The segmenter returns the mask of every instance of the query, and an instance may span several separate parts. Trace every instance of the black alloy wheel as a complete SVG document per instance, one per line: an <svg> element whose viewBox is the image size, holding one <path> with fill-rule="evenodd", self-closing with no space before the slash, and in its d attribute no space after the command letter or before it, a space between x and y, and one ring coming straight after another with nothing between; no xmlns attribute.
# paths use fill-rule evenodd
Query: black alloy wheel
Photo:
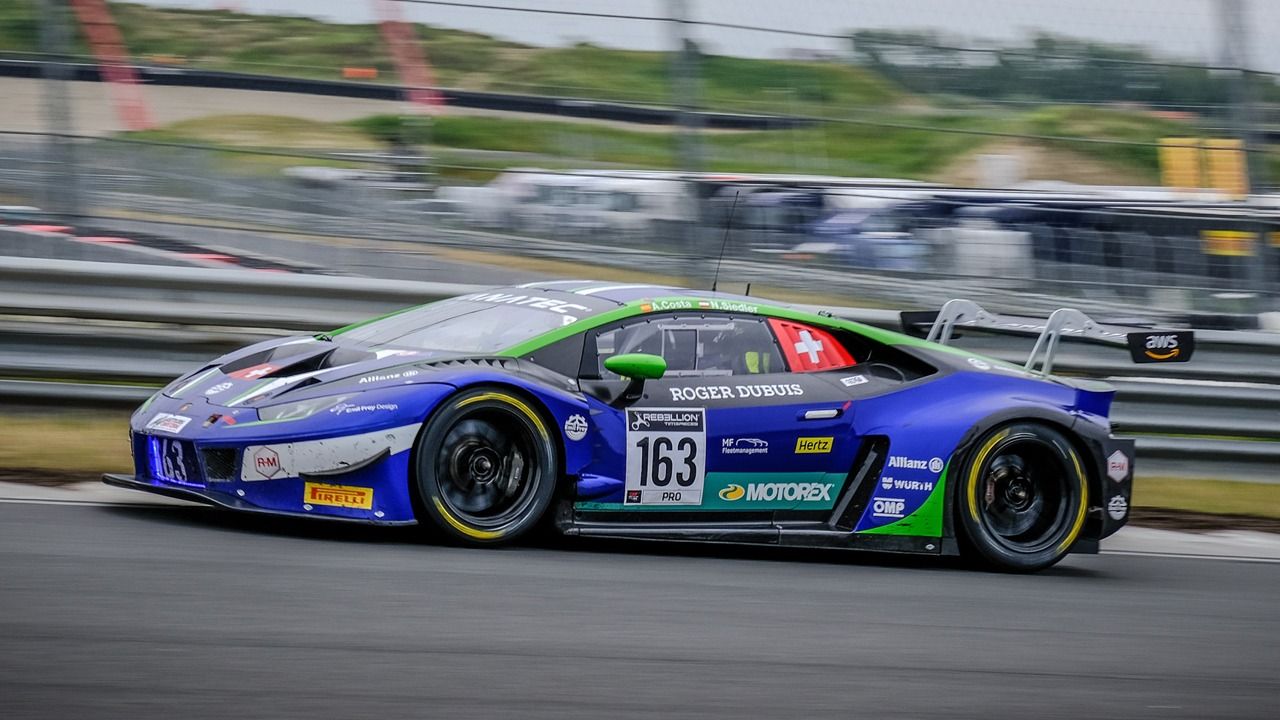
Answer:
<svg viewBox="0 0 1280 720"><path fill-rule="evenodd" d="M545 419L528 399L501 388L479 388L462 392L442 404L420 434L415 453L416 483L422 510L447 537L469 544L493 544L513 540L536 526L551 503L557 479L557 454Z"/></svg>
<svg viewBox="0 0 1280 720"><path fill-rule="evenodd" d="M995 569L1018 572L1034 571L1054 564L1070 551L1082 530L1087 506L1088 477L1079 454L1062 432L1039 423L1017 423L993 430L977 440L956 483L958 525L970 556Z"/></svg>

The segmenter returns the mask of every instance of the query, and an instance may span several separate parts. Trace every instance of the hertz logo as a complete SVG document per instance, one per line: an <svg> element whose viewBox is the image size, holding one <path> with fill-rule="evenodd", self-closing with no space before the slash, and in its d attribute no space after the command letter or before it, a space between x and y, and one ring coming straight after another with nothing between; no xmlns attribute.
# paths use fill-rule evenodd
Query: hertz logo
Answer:
<svg viewBox="0 0 1280 720"><path fill-rule="evenodd" d="M794 454L826 454L831 452L833 445L833 437L801 437L797 439Z"/></svg>
<svg viewBox="0 0 1280 720"><path fill-rule="evenodd" d="M737 501L744 497L746 491L743 486L736 484L730 484L719 492L719 496L722 500L729 501Z"/></svg>
<svg viewBox="0 0 1280 720"><path fill-rule="evenodd" d="M327 506L367 510L372 508L373 496L373 488L334 485L306 482L304 489L304 493L307 503Z"/></svg>

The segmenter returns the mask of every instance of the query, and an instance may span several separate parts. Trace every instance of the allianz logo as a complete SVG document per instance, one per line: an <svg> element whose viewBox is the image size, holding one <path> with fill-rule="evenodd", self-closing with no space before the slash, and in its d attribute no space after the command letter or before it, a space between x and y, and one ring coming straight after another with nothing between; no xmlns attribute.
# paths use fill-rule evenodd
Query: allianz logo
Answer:
<svg viewBox="0 0 1280 720"><path fill-rule="evenodd" d="M911 458L906 456L893 455L889 457L888 468L901 469L926 470L935 473L940 473L944 467L944 461L939 457L935 457L928 460Z"/></svg>

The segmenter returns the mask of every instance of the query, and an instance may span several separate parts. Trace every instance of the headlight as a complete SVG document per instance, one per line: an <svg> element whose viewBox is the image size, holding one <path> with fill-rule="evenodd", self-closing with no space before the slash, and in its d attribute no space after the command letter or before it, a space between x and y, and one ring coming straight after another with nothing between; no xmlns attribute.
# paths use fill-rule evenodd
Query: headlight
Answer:
<svg viewBox="0 0 1280 720"><path fill-rule="evenodd" d="M282 421L302 419L332 407L353 397L352 393L344 395L329 396L263 407L258 409L259 419L265 421Z"/></svg>

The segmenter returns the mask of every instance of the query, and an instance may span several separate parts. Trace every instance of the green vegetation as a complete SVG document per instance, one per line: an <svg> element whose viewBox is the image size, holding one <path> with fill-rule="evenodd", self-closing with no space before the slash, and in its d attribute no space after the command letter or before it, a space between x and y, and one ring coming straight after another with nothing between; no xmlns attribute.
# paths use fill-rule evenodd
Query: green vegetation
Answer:
<svg viewBox="0 0 1280 720"><path fill-rule="evenodd" d="M343 67L376 68L379 82L397 82L394 65L376 25L332 24L309 18L246 14L225 10L163 8L127 3L109 4L132 56L148 61L223 70L332 79L341 78ZM671 102L668 79L670 58L666 53L614 50L582 44L567 48L535 48L465 31L418 25L414 28L439 83L448 87L571 96L667 105ZM875 74L843 64L759 60L709 56L701 58L702 96L708 107L827 113L839 108L883 106L897 101L904 95ZM0 8L0 51L35 52L38 37L35 2L23 2ZM79 53L88 53L83 38L77 38Z"/></svg>
<svg viewBox="0 0 1280 720"><path fill-rule="evenodd" d="M1200 135L1193 118L1184 122L1136 108L1044 105L1041 100L1104 97L1113 72L1131 72L1135 66L1104 61L1149 59L1139 50L1043 37L1002 57L996 63L965 63L938 38L925 34L859 33L854 36L856 66L838 62L743 59L710 55L698 58L699 96L706 109L817 115L836 122L794 130L707 133L703 137L704 168L715 171L851 174L946 180L949 165L1001 139L980 133L1050 136L1064 140L1022 140L1014 152L1054 151L1043 163L1069 172L1076 164L1089 165L1082 178L1114 175L1141 183L1158 181L1156 141L1166 135ZM426 144L445 176L482 181L515 161L493 153L525 153L518 163L557 168L594 164L672 168L677 144L669 128L626 129L615 124L450 115L411 127L392 117L368 118L346 126L263 116L232 116L221 129L203 120L173 125L142 136L162 140L199 140L218 147L270 150L361 150L384 146L396 137ZM335 25L308 18L111 3L131 54L145 61L239 71L336 79L344 67L375 68L378 82L395 82L396 71L376 25ZM535 48L471 32L416 25L415 29L439 82L445 86L670 105L670 54L610 49L584 44L558 48ZM36 2L10 3L0 10L0 51L34 51L37 35ZM224 165L267 174L298 163L352 167L347 161L220 153ZM1199 95L1204 84L1175 67L1159 77L1161 92ZM974 105L974 98L1039 99L1030 106ZM1092 61L1046 63L1034 55L1080 55ZM1280 153L1270 154L1271 177L1280 176ZM1075 138L1139 144L1074 142Z"/></svg>
<svg viewBox="0 0 1280 720"><path fill-rule="evenodd" d="M1149 507L1217 514L1247 515L1280 519L1280 484L1214 480L1204 480L1139 476L1134 483L1134 506L1139 507Z"/></svg>
<svg viewBox="0 0 1280 720"><path fill-rule="evenodd" d="M513 163L558 168L597 164L668 169L676 166L676 135L669 129L634 130L605 124L495 117L441 116L426 122L416 119L407 121L398 116L374 116L342 124L270 116L236 115L200 118L129 136L137 139L199 143L219 148L269 152L383 148L393 137L426 145L444 176L484 180ZM973 132L1029 132L1027 122L1018 118L993 118L971 115L930 118L930 129L919 128L920 118L903 115L884 115L873 121L823 124L792 130L705 133L702 141L707 170L743 172L794 172L930 179L960 156L976 151L993 139ZM298 164L352 165L341 161L226 152L222 156L231 164L258 171L272 171ZM1155 155L1098 155L1098 161L1155 179ZM1055 132L1082 134L1068 118L1061 121ZM1063 143L1078 152L1105 146ZM517 161L510 156L488 156L490 152L522 154ZM938 132L935 127L959 132Z"/></svg>

